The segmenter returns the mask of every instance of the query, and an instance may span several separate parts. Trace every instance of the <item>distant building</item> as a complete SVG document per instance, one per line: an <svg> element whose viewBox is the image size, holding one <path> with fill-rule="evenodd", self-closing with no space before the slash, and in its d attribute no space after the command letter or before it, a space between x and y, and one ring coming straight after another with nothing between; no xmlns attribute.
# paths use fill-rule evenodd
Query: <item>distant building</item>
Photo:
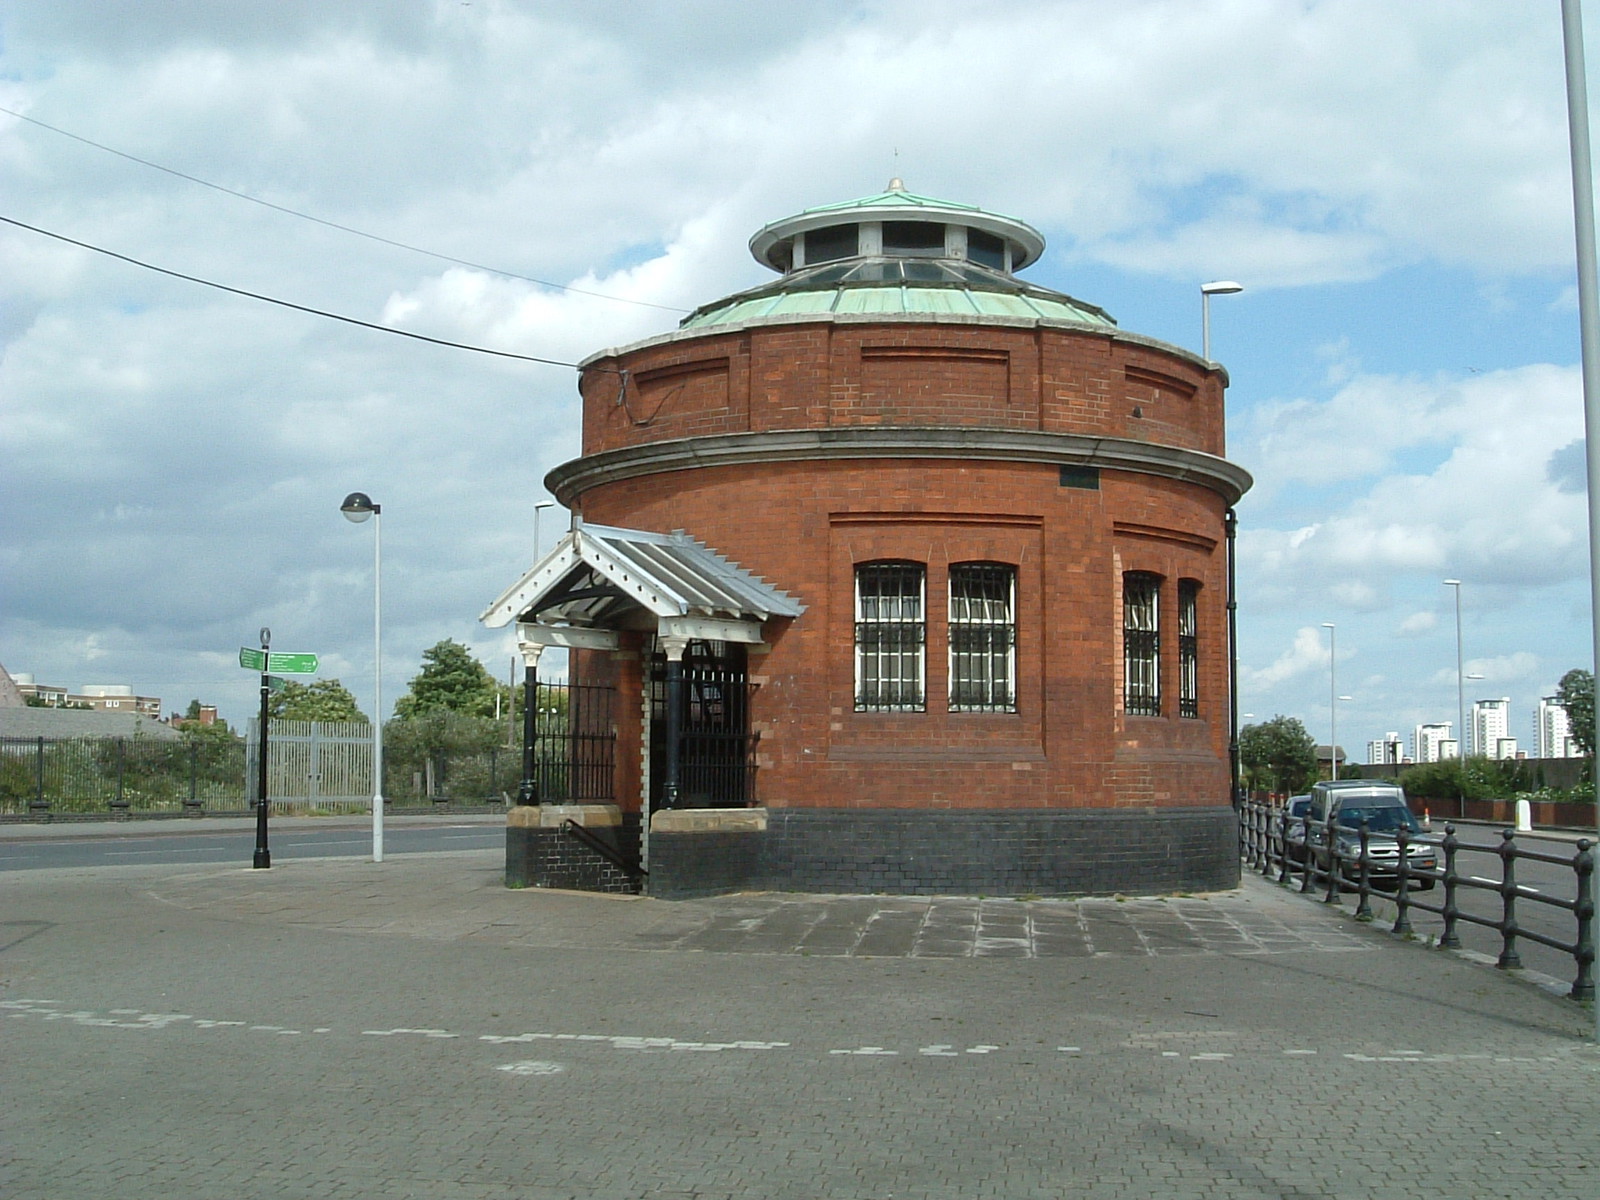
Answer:
<svg viewBox="0 0 1600 1200"><path fill-rule="evenodd" d="M1473 704L1468 742L1468 752L1491 757L1500 757L1497 747L1500 740L1509 737L1509 720L1510 698L1476 700Z"/></svg>
<svg viewBox="0 0 1600 1200"><path fill-rule="evenodd" d="M1452 722L1435 722L1416 725L1412 737L1412 757L1415 762L1432 762L1459 756L1459 744L1452 735Z"/></svg>
<svg viewBox="0 0 1600 1200"><path fill-rule="evenodd" d="M1369 764L1398 764L1405 758L1403 741L1397 731L1385 732L1382 740L1369 740L1367 748L1367 760Z"/></svg>
<svg viewBox="0 0 1600 1200"><path fill-rule="evenodd" d="M131 686L101 684L84 686L80 692L72 693L65 687L37 683L32 674L20 673L13 677L17 688L27 703L50 708L87 708L96 711L130 713L159 720L161 713L161 701L159 697L137 695Z"/></svg>
<svg viewBox="0 0 1600 1200"><path fill-rule="evenodd" d="M1571 735L1570 723L1566 710L1561 706L1556 697L1544 697L1539 700L1534 712L1535 750L1538 758L1579 757Z"/></svg>

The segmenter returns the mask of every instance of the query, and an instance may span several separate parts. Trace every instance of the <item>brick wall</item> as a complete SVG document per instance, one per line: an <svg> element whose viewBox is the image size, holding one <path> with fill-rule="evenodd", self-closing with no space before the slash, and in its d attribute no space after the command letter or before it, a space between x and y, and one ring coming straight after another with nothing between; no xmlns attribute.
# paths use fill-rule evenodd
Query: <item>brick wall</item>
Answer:
<svg viewBox="0 0 1600 1200"><path fill-rule="evenodd" d="M586 521L664 531L683 529L808 605L800 619L768 623L767 646L752 654L753 720L760 734L759 800L771 809L1075 810L1204 808L1229 800L1225 499L1202 483L1104 467L1095 486L1067 486L1056 464L997 460L823 458L701 467L598 483L573 500ZM1185 353L1119 334L1028 324L837 318L775 323L668 338L591 364L583 376L585 454L703 435L869 425L971 427L1107 436L1222 454L1222 375ZM927 567L927 712L855 712L853 583L856 565L877 559L911 560ZM947 585L950 564L973 561L1011 564L1017 579L1017 712L948 712ZM1161 578L1162 715L1122 716L1122 573L1136 569ZM1178 581L1198 583L1199 718L1178 716ZM619 758L632 760L640 730L624 691ZM604 669L626 683L638 677L625 656ZM637 773L617 792L620 804L637 806Z"/></svg>
<svg viewBox="0 0 1600 1200"><path fill-rule="evenodd" d="M872 425L965 426L1111 436L1223 454L1222 376L1191 357L1113 334L1044 326L839 319L697 333L591 363L579 383L584 399L583 445L586 454L669 439L715 434Z"/></svg>
<svg viewBox="0 0 1600 1200"><path fill-rule="evenodd" d="M1237 818L1231 807L1105 812L1000 811L981 813L804 809L771 812L765 833L683 833L652 836L650 894L660 898L680 898L723 891L758 889L837 893L1039 895L1146 894L1235 888L1240 877Z"/></svg>

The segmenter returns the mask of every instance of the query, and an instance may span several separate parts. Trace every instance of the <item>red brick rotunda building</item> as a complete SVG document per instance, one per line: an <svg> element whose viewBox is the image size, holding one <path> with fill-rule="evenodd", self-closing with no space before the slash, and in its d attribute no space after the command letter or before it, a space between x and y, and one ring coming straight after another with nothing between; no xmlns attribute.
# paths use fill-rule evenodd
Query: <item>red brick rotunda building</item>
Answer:
<svg viewBox="0 0 1600 1200"><path fill-rule="evenodd" d="M529 762L523 804L510 812L508 880L573 886L574 857L606 843L651 894L673 896L746 888L835 892L1069 894L1214 889L1236 885L1239 871L1230 787L1230 509L1251 481L1224 457L1224 369L1184 349L1120 330L1103 310L1016 277L1044 251L1042 235L1014 218L908 193L896 179L884 194L808 210L760 229L749 247L779 279L698 308L672 333L593 355L582 364L583 455L551 471L546 486L574 515L573 529L483 615L492 628L515 622L531 677L543 647L570 647L569 760L555 775Z"/></svg>

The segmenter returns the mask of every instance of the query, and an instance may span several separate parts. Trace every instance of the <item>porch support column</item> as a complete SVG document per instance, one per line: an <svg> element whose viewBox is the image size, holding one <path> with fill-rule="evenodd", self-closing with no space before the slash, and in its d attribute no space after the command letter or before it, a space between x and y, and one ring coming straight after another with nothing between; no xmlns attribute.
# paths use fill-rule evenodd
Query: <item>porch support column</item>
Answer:
<svg viewBox="0 0 1600 1200"><path fill-rule="evenodd" d="M682 636L665 635L658 639L666 657L666 705L667 709L665 763L662 797L663 807L670 810L678 808L680 789L680 748L682 724L682 660L689 638Z"/></svg>
<svg viewBox="0 0 1600 1200"><path fill-rule="evenodd" d="M535 748L537 728L537 664L545 646L519 636L518 643L524 662L524 696L522 778L517 802L524 806L537 805L539 801L536 774Z"/></svg>

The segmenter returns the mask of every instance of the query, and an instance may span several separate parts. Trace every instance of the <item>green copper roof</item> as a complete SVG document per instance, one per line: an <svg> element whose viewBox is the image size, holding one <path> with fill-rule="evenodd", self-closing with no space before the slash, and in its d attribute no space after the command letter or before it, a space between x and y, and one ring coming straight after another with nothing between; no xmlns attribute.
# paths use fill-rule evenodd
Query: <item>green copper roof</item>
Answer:
<svg viewBox="0 0 1600 1200"><path fill-rule="evenodd" d="M983 212L978 206L958 203L910 193L901 189L892 189L876 195L807 208L804 213L837 213L852 209L877 208L895 206L910 206L971 213Z"/></svg>
<svg viewBox="0 0 1600 1200"><path fill-rule="evenodd" d="M1019 279L1013 272L1037 260L1046 244L1039 232L1018 219L910 192L895 178L883 193L815 207L765 226L749 242L754 258L782 274L779 279L699 307L680 323L682 329L699 329L766 318L819 314L945 315L1053 320L1112 327L1116 322L1099 307Z"/></svg>

